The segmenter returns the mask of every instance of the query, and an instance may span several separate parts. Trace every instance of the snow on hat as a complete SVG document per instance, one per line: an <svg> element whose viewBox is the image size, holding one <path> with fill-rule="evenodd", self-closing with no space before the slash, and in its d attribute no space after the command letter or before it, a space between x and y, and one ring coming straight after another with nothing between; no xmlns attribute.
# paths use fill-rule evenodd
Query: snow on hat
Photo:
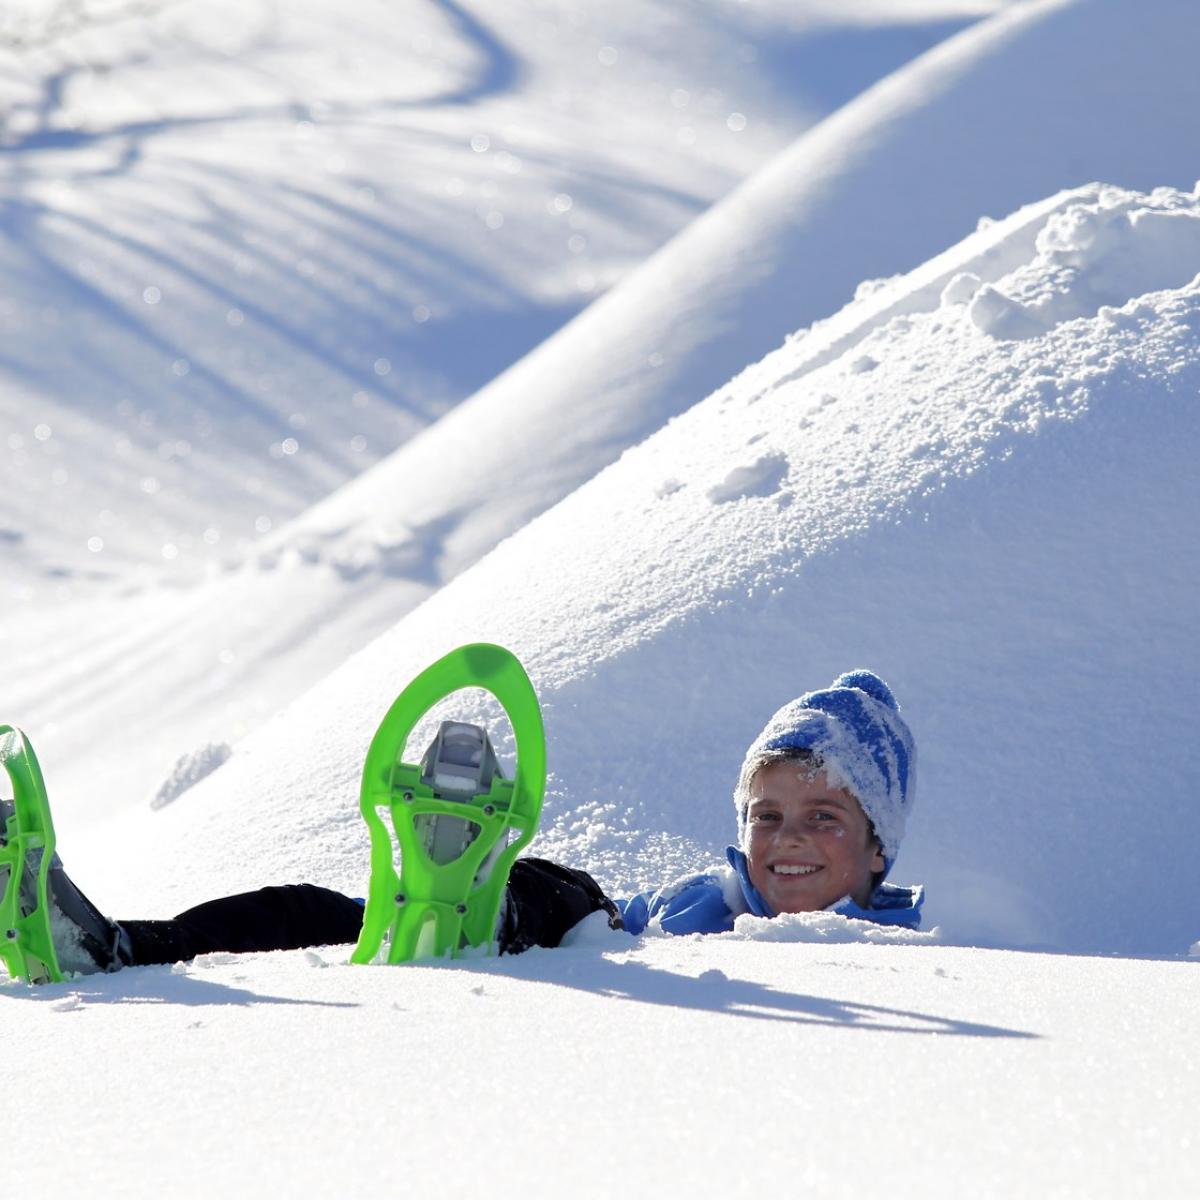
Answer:
<svg viewBox="0 0 1200 1200"><path fill-rule="evenodd" d="M879 838L888 869L897 855L915 790L915 744L889 686L873 672L860 669L840 675L828 689L806 693L782 707L773 715L746 753L734 798L737 809L739 844L743 845L750 784L756 771L788 750L808 750L818 756L831 786L847 788L857 799Z"/></svg>

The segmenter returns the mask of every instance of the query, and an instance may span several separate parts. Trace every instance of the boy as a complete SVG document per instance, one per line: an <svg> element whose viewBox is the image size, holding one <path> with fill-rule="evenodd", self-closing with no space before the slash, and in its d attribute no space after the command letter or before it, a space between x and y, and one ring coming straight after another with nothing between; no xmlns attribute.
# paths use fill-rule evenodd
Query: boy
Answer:
<svg viewBox="0 0 1200 1200"><path fill-rule="evenodd" d="M826 910L883 924L918 928L924 889L884 883L896 857L915 791L915 745L888 685L870 671L858 670L840 675L828 689L805 694L778 710L747 751L734 795L739 843L727 849L727 869L687 878L656 894L644 894L620 903L625 930L637 934L652 923L671 934L731 931L738 914L774 917L782 913Z"/></svg>
<svg viewBox="0 0 1200 1200"><path fill-rule="evenodd" d="M652 925L672 935L732 930L736 916L826 910L879 923L917 927L923 890L886 884L914 795L914 743L888 686L871 672L859 670L840 676L829 689L805 694L778 711L748 749L734 796L739 834L738 845L727 848L728 869L686 878L662 890L613 902L587 873L534 858L518 859L510 873L496 933L501 953L518 953L533 946L555 947L572 927L593 912L606 911L611 926L636 935ZM354 942L359 936L363 911L360 901L308 884L273 887L204 903L167 921L106 919L74 885L55 855L48 881L55 947L62 971L86 973L185 960L215 950L246 952ZM0 800L0 828L11 812L8 802ZM33 885L28 867L21 886L26 897Z"/></svg>

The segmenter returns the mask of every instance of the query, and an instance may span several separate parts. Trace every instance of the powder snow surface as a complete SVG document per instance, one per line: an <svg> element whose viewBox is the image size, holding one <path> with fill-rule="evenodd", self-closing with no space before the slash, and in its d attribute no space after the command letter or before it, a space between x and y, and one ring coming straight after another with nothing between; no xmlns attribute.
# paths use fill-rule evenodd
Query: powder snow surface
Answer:
<svg viewBox="0 0 1200 1200"><path fill-rule="evenodd" d="M1166 189L1149 196L1096 185L1054 197L982 230L912 274L869 287L843 312L796 337L640 446L441 591L258 734L160 823L128 822L155 862L131 889L114 881L126 906L155 894L168 906L199 897L169 864L188 854L218 888L277 881L297 874L361 892L367 839L353 805L361 756L374 725L399 687L437 653L467 639L508 644L528 665L545 705L552 773L538 849L586 867L616 893L649 886L716 860L733 830L732 790L744 748L782 700L864 665L890 681L918 741L918 800L894 876L928 884L930 916L956 941L1179 954L1196 938L1189 849L1199 835L1188 752L1200 664L1189 628L1198 570L1191 521L1200 504L1192 402L1200 377L1199 199ZM223 835L252 804L258 820L230 847ZM1131 839L1126 797L1147 806ZM463 715L496 716L467 697ZM989 314L1004 306L1003 336Z"/></svg>
<svg viewBox="0 0 1200 1200"><path fill-rule="evenodd" d="M38 1187L44 1196L182 1197L292 1195L323 1198L405 1192L442 1197L527 1197L760 1196L781 1182L837 1200L854 1200L883 1178L897 1200L960 1196L965 1178L974 1196L1190 1196L1195 1182L1195 1107L1200 1056L1193 1031L1197 964L1062 957L934 946L770 944L730 934L526 953L518 958L444 966L346 968L342 950L204 957L187 966L150 968L27 992L0 985L0 1022L21 1029L22 1057L9 1065L11 1095L39 1095L34 1144L53 1145L53 1171Z"/></svg>
<svg viewBox="0 0 1200 1200"><path fill-rule="evenodd" d="M0 627L13 705L68 794L90 793L89 807L145 803L170 765L200 743L237 740L502 539L809 318L801 313L767 329L753 303L695 377L673 379L677 363L702 361L703 336L672 350L664 373L653 345L622 363L611 355L677 320L676 283L664 278L651 314L622 301L604 317L590 304L711 203L866 85L999 7L998 0L707 3L682 9L674 0L624 0L585 10L561 0L519 0L496 12L419 0L398 24L392 4L361 2L349 22L308 0L278 10L220 0L116 8L91 0L64 12L49 2L17 15L0 43L0 97L6 98L0 228L0 466L0 595L20 616ZM586 307L589 317L565 357L519 380L493 380ZM143 752L95 763L94 744L134 736ZM832 310L861 277L852 266L833 295L814 292L813 316ZM399 444L386 472L337 488ZM145 703L150 667L164 702ZM707 248L695 256L735 283ZM579 359L579 345L599 347L600 358ZM188 588L153 586L163 572Z"/></svg>
<svg viewBox="0 0 1200 1200"><path fill-rule="evenodd" d="M0 498L0 532L17 535L9 553L20 574L1 581L7 597L49 569L76 593L91 580L127 583L134 567L195 576L206 562L241 557L256 537L365 469L520 358L797 135L875 80L997 6L978 0L904 5L892 14L865 0L836 6L768 0L747 13L727 1L682 7L672 0L613 0L594 10L558 0L509 0L501 9L453 0L409 0L401 20L389 0L357 0L351 16L321 0L27 1L0 14L0 342L0 468L9 484ZM833 52L842 69L815 69Z"/></svg>
<svg viewBox="0 0 1200 1200"><path fill-rule="evenodd" d="M0 531L25 602L18 629L0 627L16 711L43 731L38 743L68 793L91 792L104 807L146 801L171 763L203 741L236 741L483 554L796 330L839 309L862 281L911 270L974 228L979 220L1096 179L1141 189L1193 186L1200 154L1200 79L1190 61L1196 14L1190 0L1141 6L1110 0L1005 5L996 19L959 27L998 5L983 2L712 5L607 6L587 17L539 0L499 31L456 10L461 47L446 43L448 14L430 3L381 37L390 57L358 51L387 6L362 5L359 25L329 29L301 4L291 26L268 27L262 44L277 73L265 86L253 55L222 60L222 82L237 96L251 75L277 99L294 91L289 54L315 38L303 78L340 54L363 71L354 81L339 69L331 95L423 87L436 60L458 81L507 56L529 68L505 91L463 104L382 108L345 138L346 107L326 114L235 109L210 127L226 163L248 139L255 171L238 175L237 210L248 224L196 226L192 207L176 204L179 187L227 193L223 173L191 178L196 136L166 127L145 146L136 177L154 171L153 205L173 244L217 241L212 253L192 260L197 286L146 305L142 256L110 256L123 300L104 317L133 320L141 338L108 340L76 366L53 328L27 346L51 395L12 431L27 462L0 504L24 506ZM82 596L90 575L110 576L134 537L142 555L178 554L171 568L216 555L235 568L186 591L102 589L88 606L87 636L59 642L76 621L46 591ZM221 400L186 408L214 382L197 367L159 387L164 322L196 357L194 330L217 328L206 364L220 376ZM460 396L483 374L490 382L407 442L430 381L411 367L414 354ZM143 101L152 110L191 94L197 69L208 100L211 62L146 77ZM428 263L420 248L451 238L456 257L435 274L445 310L410 324L404 300L428 305ZM703 197L765 159L754 175L650 258L633 265ZM106 411L92 393L96 354L132 389L134 408ZM871 79L943 35L952 34L768 159L771 150ZM389 437L402 448L283 527L277 523L304 499L382 452ZM40 265L11 296L17 311L34 312L63 280ZM532 155L501 143L559 106L542 135L563 150ZM301 314L315 312L341 355L318 368ZM146 754L96 763L90 747L133 730ZM60 405L87 403L103 427L97 438L75 437ZM72 290L65 329L87 328L96 318L93 292ZM560 309L545 281L591 277L596 287ZM227 327L228 255L254 270L236 275L235 298L248 320ZM151 662L171 702L146 710L144 664ZM258 160L264 120L295 153ZM311 171L311 155L336 139L341 173ZM190 36L186 22L158 44L174 64ZM45 686L49 662L74 664L70 687ZM766 455L743 463L767 488L778 461ZM552 337L525 351L611 281L615 284ZM89 110L100 125L113 89L92 89ZM733 131L721 106L736 99L747 128ZM281 178L298 200L277 212L272 198ZM276 305L290 316L284 329L253 314ZM576 136L588 116L602 118L603 139ZM350 349L385 333L389 344L365 357ZM257 517L277 524L262 542L249 542ZM375 197L365 215L358 194L365 177ZM284 265L257 268L265 244ZM286 385L300 368L303 404ZM502 209L506 224L493 231L484 219Z"/></svg>
<svg viewBox="0 0 1200 1200"><path fill-rule="evenodd" d="M367 856L357 777L374 726L401 686L442 651L473 638L502 642L523 657L544 702L552 771L538 852L589 868L613 893L652 885L718 861L735 824L731 795L744 748L779 704L856 666L877 670L892 686L918 741L917 802L893 876L928 885L926 930L890 930L821 913L741 920L727 936L630 939L591 919L559 951L393 968L349 968L348 947L200 960L35 988L0 983L13 1101L38 1104L19 1146L43 1195L758 1195L781 1186L830 1197L1025 1196L1188 1196L1197 1190L1197 780L1200 245L1193 4L1107 0L614 4L588 14L554 0L521 0L503 28L482 4L418 4L400 30L388 5L363 5L360 26L316 6L186 3L36 7L67 25L39 42L36 19L0 18L3 98L0 404L3 718L23 724L45 756L62 857L90 896L112 915L156 917L230 890L304 879L364 894ZM170 544L192 566L234 540L237 563L202 583L163 587L125 570ZM481 384L479 392L307 514L300 509ZM471 692L447 710L489 722L503 758L513 749L493 703ZM947 39L784 147L788 138L941 36ZM255 543L255 518L298 518ZM743 178L746 182L684 230L690 215Z"/></svg>

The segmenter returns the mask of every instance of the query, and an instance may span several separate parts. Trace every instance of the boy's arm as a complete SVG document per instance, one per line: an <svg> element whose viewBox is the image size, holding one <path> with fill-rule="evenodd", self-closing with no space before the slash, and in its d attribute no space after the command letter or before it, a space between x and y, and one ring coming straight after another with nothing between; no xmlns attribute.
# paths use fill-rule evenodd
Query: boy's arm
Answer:
<svg viewBox="0 0 1200 1200"><path fill-rule="evenodd" d="M627 933L641 934L650 924L655 924L666 933L675 935L726 932L733 928L734 915L726 900L724 890L717 876L706 874L686 878L657 891L640 893L628 899L619 899L615 902L621 911Z"/></svg>

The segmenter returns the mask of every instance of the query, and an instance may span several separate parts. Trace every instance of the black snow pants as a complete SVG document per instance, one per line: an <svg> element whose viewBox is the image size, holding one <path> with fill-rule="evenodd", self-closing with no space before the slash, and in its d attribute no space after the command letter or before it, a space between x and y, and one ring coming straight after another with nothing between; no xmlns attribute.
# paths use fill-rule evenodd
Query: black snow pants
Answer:
<svg viewBox="0 0 1200 1200"><path fill-rule="evenodd" d="M364 910L360 902L334 891L306 883L264 888L203 903L169 920L120 920L132 952L132 965L166 964L217 951L245 953L342 944L358 941ZM499 952L514 955L534 946L555 947L572 927L594 911L606 911L611 928L622 928L619 910L587 873L533 857L515 861L508 880L499 933Z"/></svg>

